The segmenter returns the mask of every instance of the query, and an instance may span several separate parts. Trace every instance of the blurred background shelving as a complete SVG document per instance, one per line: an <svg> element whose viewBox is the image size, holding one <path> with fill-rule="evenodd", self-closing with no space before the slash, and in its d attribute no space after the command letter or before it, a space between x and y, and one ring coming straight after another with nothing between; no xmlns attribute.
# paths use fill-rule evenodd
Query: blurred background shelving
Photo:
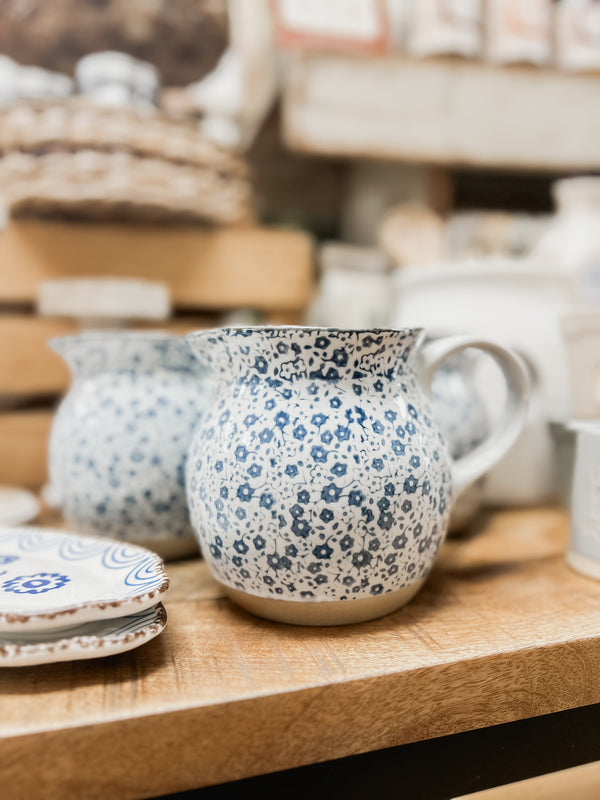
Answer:
<svg viewBox="0 0 600 800"><path fill-rule="evenodd" d="M69 666L48 690L33 672L4 682L10 697L3 775L17 776L31 795L43 762L53 785L84 793L174 791L459 732L596 703L598 587L568 569L564 557L569 521L563 510L540 506L569 503L574 438L565 423L579 412L568 397L570 361L600 380L593 344L600 328L576 316L582 308L600 318L600 3L595 0L132 0L29 0L0 4L0 482L28 488L48 499L47 451L52 419L71 377L47 341L94 327L168 331L175 334L226 324L306 324L355 328L424 326L434 335L463 332L502 341L523 355L535 386L530 414L517 448L475 488L462 531L473 535L447 542L432 582L397 620L378 620L370 631L335 631L341 662L315 630L269 631L250 617L234 616L204 569L192 560L174 567L171 623L155 665L123 659L107 680L104 664L78 684ZM503 403L493 376L475 362L466 389L491 418ZM162 725L180 754L164 769L161 736L148 748L147 719ZM317 724L306 723L303 694L315 691L325 700L311 705ZM124 737L140 725L134 773ZM560 320L575 308L572 337L565 350ZM287 637L293 670L282 670L279 644ZM65 525L59 513L44 509L42 524ZM262 738L243 763L237 757L249 739ZM90 781L89 742L94 743L97 785ZM272 670L265 669L265 642L272 636ZM87 697L73 720L73 690ZM586 400L600 419L600 390ZM372 715L375 684L385 714ZM232 738L230 714L246 720ZM351 709L351 724L340 724L339 708ZM88 749L74 765L71 746ZM572 749L562 767L584 757ZM43 698L43 719L30 712ZM201 736L214 746L197 752ZM187 735L190 718L200 733ZM415 681L422 691L401 691Z"/></svg>
<svg viewBox="0 0 600 800"><path fill-rule="evenodd" d="M188 227L149 228L114 224L80 224L28 220L11 222L0 234L0 334L5 344L0 353L0 482L39 488L47 477L47 443L56 399L67 389L70 380L62 360L46 346L49 338L80 332L81 321L57 316L40 316L34 311L40 285L55 279L102 277L154 280L166 285L172 298L174 314L168 319L154 322L133 321L132 328L158 328L180 335L202 327L216 326L224 313L253 308L271 323L298 323L311 296L313 285L311 239L301 232L250 227L209 231Z"/></svg>
<svg viewBox="0 0 600 800"><path fill-rule="evenodd" d="M7 452L21 440L32 473L0 466L0 479L35 487L43 479L46 435L52 411L68 378L45 343L51 336L78 330L86 323L73 314L38 315L39 292L48 280L85 278L157 281L169 295L170 311L163 319L123 319L128 326L162 327L177 333L226 321L398 324L396 280L404 267L476 259L529 257L552 220L551 186L558 178L600 170L600 115L595 98L600 82L600 43L594 38L598 16L594 4L499 1L446 4L431 0L412 4L396 0L339 0L335 2L184 0L133 9L111 0L103 11L83 1L65 0L56 9L34 2L23 11L7 5L0 30L0 187L7 220L0 234L0 329L13 344L0 355L0 446ZM577 38L574 17L586 36Z"/></svg>
<svg viewBox="0 0 600 800"><path fill-rule="evenodd" d="M555 69L530 66L496 66L454 58L420 59L396 56L385 56L366 59L333 54L308 53L291 55L283 73L283 132L286 143L294 150L315 154L439 164L448 167L501 168L511 170L558 172L600 169L600 111L596 102L600 79L595 75L566 74Z"/></svg>

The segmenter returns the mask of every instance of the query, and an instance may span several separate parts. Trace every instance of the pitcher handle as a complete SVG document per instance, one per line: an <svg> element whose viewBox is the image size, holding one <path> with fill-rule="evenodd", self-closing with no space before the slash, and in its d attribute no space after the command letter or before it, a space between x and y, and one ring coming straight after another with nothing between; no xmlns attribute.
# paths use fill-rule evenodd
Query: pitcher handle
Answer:
<svg viewBox="0 0 600 800"><path fill-rule="evenodd" d="M522 360L517 354L498 344L487 340L464 336L455 336L433 341L425 345L421 350L423 368L420 374L423 386L430 395L433 376L445 359L467 348L479 349L489 354L496 362L501 370L507 385L507 399L503 415L489 436L470 452L452 461L452 475L454 496L485 474L507 452L517 439L522 429L528 412L530 397L530 382L527 370Z"/></svg>

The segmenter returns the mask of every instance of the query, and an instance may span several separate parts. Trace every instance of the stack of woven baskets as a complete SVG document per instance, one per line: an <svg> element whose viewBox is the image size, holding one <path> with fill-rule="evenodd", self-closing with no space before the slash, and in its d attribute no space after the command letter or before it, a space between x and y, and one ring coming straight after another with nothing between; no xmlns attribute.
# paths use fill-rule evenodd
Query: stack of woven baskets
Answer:
<svg viewBox="0 0 600 800"><path fill-rule="evenodd" d="M0 194L11 213L31 213L83 219L188 220L225 224L243 221L250 216L250 188L245 163L241 158L205 138L193 124L170 117L154 109L119 108L99 106L81 95L68 98L22 101L0 109Z"/></svg>

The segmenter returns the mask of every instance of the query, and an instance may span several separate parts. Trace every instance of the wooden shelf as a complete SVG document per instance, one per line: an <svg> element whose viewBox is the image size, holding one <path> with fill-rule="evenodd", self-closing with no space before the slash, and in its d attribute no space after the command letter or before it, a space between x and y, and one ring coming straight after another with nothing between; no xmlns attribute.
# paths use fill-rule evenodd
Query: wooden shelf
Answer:
<svg viewBox="0 0 600 800"><path fill-rule="evenodd" d="M36 298L38 284L43 280L80 277L125 277L164 281L169 285L174 305L186 309L224 309L247 308L270 311L300 311L305 309L313 289L312 244L310 237L298 231L258 228L225 228L210 230L189 227L19 221L10 223L0 234L0 303L33 302Z"/></svg>
<svg viewBox="0 0 600 800"><path fill-rule="evenodd" d="M553 171L595 169L600 168L600 107L596 101L600 87L599 76L566 74L555 70L524 66L497 67L474 61L455 59L414 59L391 57L364 59L333 55L306 54L289 59L284 80L284 135L289 147L306 152L351 157L367 157L455 165Z"/></svg>
<svg viewBox="0 0 600 800"><path fill-rule="evenodd" d="M71 380L65 362L48 347L47 340L61 336L74 335L82 331L80 325L74 320L39 317L21 314L0 314L0 341L10 342L10 347L0 348L0 397L60 394L66 390ZM130 327L135 330L156 329L181 336L197 329L218 324L213 317L195 315L153 323L135 323Z"/></svg>
<svg viewBox="0 0 600 800"><path fill-rule="evenodd" d="M170 622L164 634L139 650L103 660L1 671L0 780L5 800L26 797L96 798L138 798L155 796L587 705L600 702L600 585L567 569L563 556L569 520L564 512L550 509L500 513L491 517L477 537L447 542L427 586L407 608L375 622L342 628L302 629L261 621L238 610L224 598L200 560L168 565L173 585L166 602Z"/></svg>
<svg viewBox="0 0 600 800"><path fill-rule="evenodd" d="M52 410L25 410L0 414L0 484L21 486L37 490L47 480L48 442L53 416Z"/></svg>

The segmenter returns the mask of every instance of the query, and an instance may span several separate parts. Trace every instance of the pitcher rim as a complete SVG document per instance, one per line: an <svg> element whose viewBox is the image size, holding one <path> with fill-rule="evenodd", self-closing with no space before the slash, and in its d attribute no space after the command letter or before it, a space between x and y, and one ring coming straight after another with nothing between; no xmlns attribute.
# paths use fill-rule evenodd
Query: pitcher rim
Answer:
<svg viewBox="0 0 600 800"><path fill-rule="evenodd" d="M185 335L185 340L191 340L202 335L215 335L240 331L272 332L283 331L299 331L320 332L324 334L342 333L372 335L389 334L397 333L418 335L424 332L424 327L403 327L371 328L346 328L322 326L282 325L242 325L238 326L226 326L192 331Z"/></svg>
<svg viewBox="0 0 600 800"><path fill-rule="evenodd" d="M94 343L129 340L128 341L156 343L158 341L183 341L187 337L159 330L138 331L126 330L100 330L83 331L70 335L66 335L53 337L48 340L47 345L53 350L55 345L61 343L91 342Z"/></svg>

